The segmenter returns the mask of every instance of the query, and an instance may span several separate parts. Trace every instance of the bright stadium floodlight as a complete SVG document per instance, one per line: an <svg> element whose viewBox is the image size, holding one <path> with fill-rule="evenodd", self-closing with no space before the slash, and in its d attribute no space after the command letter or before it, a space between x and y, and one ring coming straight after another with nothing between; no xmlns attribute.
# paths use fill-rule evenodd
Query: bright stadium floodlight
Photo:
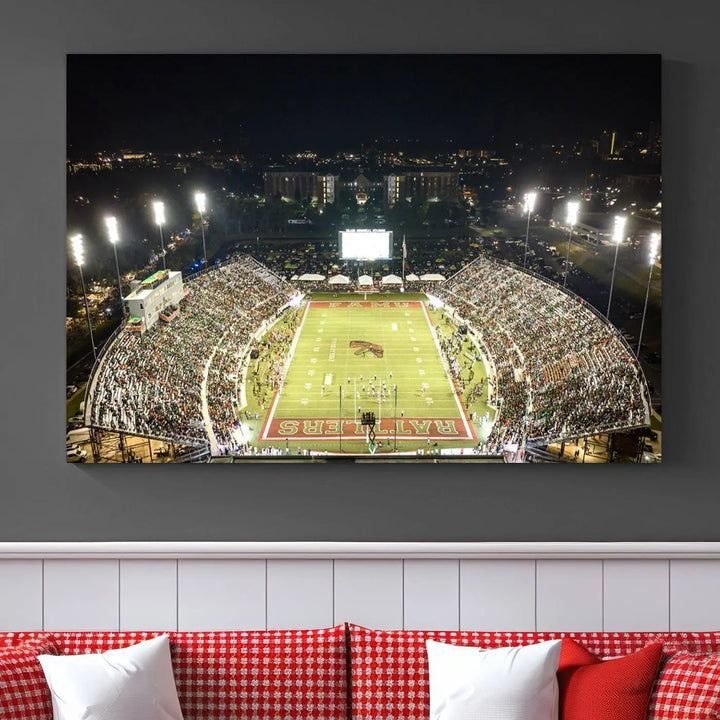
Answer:
<svg viewBox="0 0 720 720"><path fill-rule="evenodd" d="M567 253L565 267L565 274L563 283L563 287L566 287L567 281L569 274L569 262L570 248L572 240L573 229L577 221L580 203L577 201L569 201L567 208L567 223L569 227L569 231L567 249Z"/></svg>
<svg viewBox="0 0 720 720"><path fill-rule="evenodd" d="M616 246L611 282L606 318L609 320L609 315L611 304L617 260L619 247L624 239L624 233L626 222L626 217L621 215L616 215L614 221L614 226L612 238Z"/></svg>
<svg viewBox="0 0 720 720"><path fill-rule="evenodd" d="M636 356L639 358L647 307L648 303L650 286L654 267L657 258L660 240L660 233L653 233L650 235L649 252L649 266L650 266L647 285L643 312Z"/></svg>
<svg viewBox="0 0 720 720"><path fill-rule="evenodd" d="M109 239L113 246L117 273L119 297L121 308L121 314L124 315L124 300L122 292L122 286L117 253L117 244L119 241L119 235L117 219L113 216L109 216L105 218L105 222L108 232Z"/></svg>
<svg viewBox="0 0 720 720"><path fill-rule="evenodd" d="M203 249L204 266L207 267L207 259L204 228L204 219L203 215L206 207L206 197L203 192L197 192L194 197L198 211L200 215Z"/></svg>
<svg viewBox="0 0 720 720"><path fill-rule="evenodd" d="M164 205L163 201L154 201L153 206L155 221L159 228L160 236L162 260L163 260L163 270L166 270L166 265L165 254L162 231L162 227L165 222Z"/></svg>
<svg viewBox="0 0 720 720"><path fill-rule="evenodd" d="M529 192L524 195L525 203L525 211L528 214L525 243L525 249L523 267L525 269L527 260L530 219L535 205L535 201L537 196L537 192Z"/></svg>
<svg viewBox="0 0 720 720"><path fill-rule="evenodd" d="M80 275L87 321L90 340L94 358L97 361L97 354L94 341L88 303L82 268L84 264L84 248L82 235L76 234L70 238L76 264L79 269Z"/></svg>

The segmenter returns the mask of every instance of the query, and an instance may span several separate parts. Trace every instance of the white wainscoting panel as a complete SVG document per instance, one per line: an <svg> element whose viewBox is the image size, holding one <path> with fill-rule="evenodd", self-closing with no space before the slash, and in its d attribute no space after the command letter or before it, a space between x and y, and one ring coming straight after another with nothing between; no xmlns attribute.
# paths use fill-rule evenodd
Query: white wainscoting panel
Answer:
<svg viewBox="0 0 720 720"><path fill-rule="evenodd" d="M120 630L130 631L149 629L172 631L177 628L177 560L120 560Z"/></svg>
<svg viewBox="0 0 720 720"><path fill-rule="evenodd" d="M538 631L602 631L603 627L603 568L601 560L537 560L536 614Z"/></svg>
<svg viewBox="0 0 720 720"><path fill-rule="evenodd" d="M267 629L295 629L328 627L333 625L333 560L293 560L279 559L267 561Z"/></svg>
<svg viewBox="0 0 720 720"><path fill-rule="evenodd" d="M49 631L58 630L74 631L119 630L119 560L100 559L80 560L53 559L44 561L44 629Z"/></svg>
<svg viewBox="0 0 720 720"><path fill-rule="evenodd" d="M178 631L195 630L266 629L266 560L213 560L178 560Z"/></svg>
<svg viewBox="0 0 720 720"><path fill-rule="evenodd" d="M21 560L0 560L0 631L30 631L43 630L43 599L42 595L43 579L43 560Z"/></svg>
<svg viewBox="0 0 720 720"><path fill-rule="evenodd" d="M720 560L670 560L670 629L674 631L720 631Z"/></svg>
<svg viewBox="0 0 720 720"><path fill-rule="evenodd" d="M459 560L404 560L404 629L453 630L459 629Z"/></svg>
<svg viewBox="0 0 720 720"><path fill-rule="evenodd" d="M536 564L534 560L460 560L460 629L465 630L534 631L536 622L535 584Z"/></svg>
<svg viewBox="0 0 720 720"><path fill-rule="evenodd" d="M349 621L369 628L386 629L401 629L403 625L403 560L336 560L334 578L334 623Z"/></svg>
<svg viewBox="0 0 720 720"><path fill-rule="evenodd" d="M281 629L324 627L346 621L380 629L451 629L491 631L720 631L720 543L633 544L353 543L129 543L0 543L0 631L166 630Z"/></svg>
<svg viewBox="0 0 720 720"><path fill-rule="evenodd" d="M604 630L621 632L638 631L669 631L669 560L604 560L604 580L603 595L604 599L603 616Z"/></svg>

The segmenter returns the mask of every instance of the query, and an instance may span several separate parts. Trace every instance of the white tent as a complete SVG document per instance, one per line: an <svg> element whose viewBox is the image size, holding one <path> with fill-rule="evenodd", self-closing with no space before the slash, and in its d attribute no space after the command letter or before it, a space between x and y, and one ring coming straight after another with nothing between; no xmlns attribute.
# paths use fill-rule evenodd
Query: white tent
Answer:
<svg viewBox="0 0 720 720"><path fill-rule="evenodd" d="M328 285L346 285L350 283L349 277L339 274L332 277L328 280Z"/></svg>
<svg viewBox="0 0 720 720"><path fill-rule="evenodd" d="M437 282L441 282L445 280L444 276L437 273L427 273L429 274L424 274L420 276L420 280L422 281Z"/></svg>
<svg viewBox="0 0 720 720"><path fill-rule="evenodd" d="M297 281L299 279L298 275L294 275L291 277L291 281Z"/></svg>
<svg viewBox="0 0 720 720"><path fill-rule="evenodd" d="M361 275L358 280L358 285L361 286L369 286L373 285L373 280L371 276L367 275Z"/></svg>
<svg viewBox="0 0 720 720"><path fill-rule="evenodd" d="M382 285L402 285L403 283L402 279L396 275L390 274L382 278Z"/></svg>
<svg viewBox="0 0 720 720"><path fill-rule="evenodd" d="M412 282L419 281L420 278L415 274L411 273L405 276L407 277L405 278L407 282Z"/></svg>
<svg viewBox="0 0 720 720"><path fill-rule="evenodd" d="M324 280L326 276L318 274L307 273L299 276L298 280L305 282L318 282Z"/></svg>

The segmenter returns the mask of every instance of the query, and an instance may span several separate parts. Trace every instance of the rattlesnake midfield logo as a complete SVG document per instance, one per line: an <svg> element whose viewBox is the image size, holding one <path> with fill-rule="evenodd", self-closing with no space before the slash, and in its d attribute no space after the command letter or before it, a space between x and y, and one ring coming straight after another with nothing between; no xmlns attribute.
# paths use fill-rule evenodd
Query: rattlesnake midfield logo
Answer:
<svg viewBox="0 0 720 720"><path fill-rule="evenodd" d="M351 348L357 348L354 355L360 355L365 356L368 351L378 358L382 358L384 353L382 346L366 341L361 341L356 340L348 342Z"/></svg>

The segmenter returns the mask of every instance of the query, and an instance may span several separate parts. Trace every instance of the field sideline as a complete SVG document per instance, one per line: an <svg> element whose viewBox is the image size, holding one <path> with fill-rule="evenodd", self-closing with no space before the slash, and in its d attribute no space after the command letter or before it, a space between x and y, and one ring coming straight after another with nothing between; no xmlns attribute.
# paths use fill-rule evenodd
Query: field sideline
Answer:
<svg viewBox="0 0 720 720"><path fill-rule="evenodd" d="M339 440L341 431L343 439L361 441L365 440L365 430L360 423L361 412L374 412L377 419L375 429L378 438L403 440L476 442L476 436L441 360L430 317L424 302L417 300L328 300L308 300L293 346L292 356L283 386L274 396L258 439L262 441ZM394 388L397 384L397 407Z"/></svg>

